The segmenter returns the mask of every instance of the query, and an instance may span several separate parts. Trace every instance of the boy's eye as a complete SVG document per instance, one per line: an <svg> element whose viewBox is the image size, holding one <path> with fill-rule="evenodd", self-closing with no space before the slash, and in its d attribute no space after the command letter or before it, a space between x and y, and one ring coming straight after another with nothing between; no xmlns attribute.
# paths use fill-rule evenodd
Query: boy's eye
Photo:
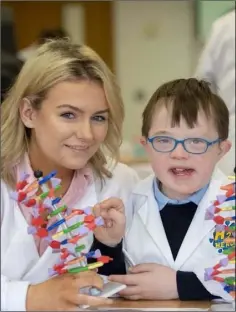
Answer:
<svg viewBox="0 0 236 312"><path fill-rule="evenodd" d="M75 117L73 113L68 113L70 112L61 114L62 117L68 119L73 119Z"/></svg>
<svg viewBox="0 0 236 312"><path fill-rule="evenodd" d="M189 139L189 143L192 144L201 144L205 143L205 141L201 139L195 138L191 139Z"/></svg>
<svg viewBox="0 0 236 312"><path fill-rule="evenodd" d="M156 143L167 144L171 143L173 141L169 138L162 137L158 137L154 139L156 140L155 141Z"/></svg>
<svg viewBox="0 0 236 312"><path fill-rule="evenodd" d="M106 121L106 117L104 116L100 116L102 115L98 116L100 115L92 117L93 120L98 122L102 122Z"/></svg>

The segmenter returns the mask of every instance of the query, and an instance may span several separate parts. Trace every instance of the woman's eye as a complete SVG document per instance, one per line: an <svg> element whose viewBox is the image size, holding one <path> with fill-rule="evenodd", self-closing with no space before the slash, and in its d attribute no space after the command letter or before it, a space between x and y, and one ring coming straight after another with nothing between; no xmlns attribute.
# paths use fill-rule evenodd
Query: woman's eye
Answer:
<svg viewBox="0 0 236 312"><path fill-rule="evenodd" d="M64 113L60 115L63 116L61 117L68 119L73 119L75 117L73 113Z"/></svg>
<svg viewBox="0 0 236 312"><path fill-rule="evenodd" d="M103 122L106 121L106 117L102 116L94 116L92 119L95 121L99 122Z"/></svg>

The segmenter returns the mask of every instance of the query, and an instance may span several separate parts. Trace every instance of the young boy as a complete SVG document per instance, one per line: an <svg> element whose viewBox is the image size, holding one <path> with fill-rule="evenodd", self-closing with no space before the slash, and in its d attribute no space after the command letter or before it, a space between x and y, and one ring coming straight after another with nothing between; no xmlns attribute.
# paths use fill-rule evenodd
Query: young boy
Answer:
<svg viewBox="0 0 236 312"><path fill-rule="evenodd" d="M166 83L155 91L143 113L142 143L146 151L155 174L138 183L132 194L130 204L127 208L127 229L125 237L124 246L135 266L130 269L128 275L110 276L110 280L126 284L127 288L120 293L125 297L134 300L143 299L159 300L163 299L200 300L212 299L219 296L230 300L230 297L219 283L211 281L204 282L204 269L210 266L214 266L222 257L217 250L209 240L212 236L215 228L215 221L204 219L208 208L220 193L225 194L220 188L226 181L214 180L213 173L216 165L221 158L230 150L231 144L228 139L229 113L225 104L220 97L212 93L207 82L190 79L180 79ZM233 211L228 211L226 216L232 216Z"/></svg>

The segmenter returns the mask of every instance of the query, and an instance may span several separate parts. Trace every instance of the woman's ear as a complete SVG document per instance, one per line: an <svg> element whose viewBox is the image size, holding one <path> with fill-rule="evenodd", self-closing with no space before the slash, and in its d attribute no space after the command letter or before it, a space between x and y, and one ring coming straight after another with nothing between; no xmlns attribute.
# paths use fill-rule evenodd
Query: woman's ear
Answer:
<svg viewBox="0 0 236 312"><path fill-rule="evenodd" d="M19 110L22 122L24 123L25 127L30 128L34 128L34 125L36 114L35 110L33 108L31 103L29 99L25 98L23 98L20 104L20 106Z"/></svg>

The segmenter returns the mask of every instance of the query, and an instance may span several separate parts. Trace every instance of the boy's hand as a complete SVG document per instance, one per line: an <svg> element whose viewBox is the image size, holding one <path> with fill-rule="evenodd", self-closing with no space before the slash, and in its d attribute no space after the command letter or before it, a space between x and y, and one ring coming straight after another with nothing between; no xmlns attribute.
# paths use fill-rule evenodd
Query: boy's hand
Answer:
<svg viewBox="0 0 236 312"><path fill-rule="evenodd" d="M106 245L112 247L118 244L122 239L124 235L125 231L125 220L124 205L121 199L115 198L110 198L94 206L94 212L95 216L102 216L105 222L104 226L99 227L94 230L94 234L97 240Z"/></svg>
<svg viewBox="0 0 236 312"><path fill-rule="evenodd" d="M109 278L110 281L118 282L127 285L127 288L120 292L120 295L127 299L134 300L169 300L178 298L178 294L176 280L176 271L168 267L162 265L150 263L142 264L133 267L129 270L130 274L124 275L111 275Z"/></svg>

